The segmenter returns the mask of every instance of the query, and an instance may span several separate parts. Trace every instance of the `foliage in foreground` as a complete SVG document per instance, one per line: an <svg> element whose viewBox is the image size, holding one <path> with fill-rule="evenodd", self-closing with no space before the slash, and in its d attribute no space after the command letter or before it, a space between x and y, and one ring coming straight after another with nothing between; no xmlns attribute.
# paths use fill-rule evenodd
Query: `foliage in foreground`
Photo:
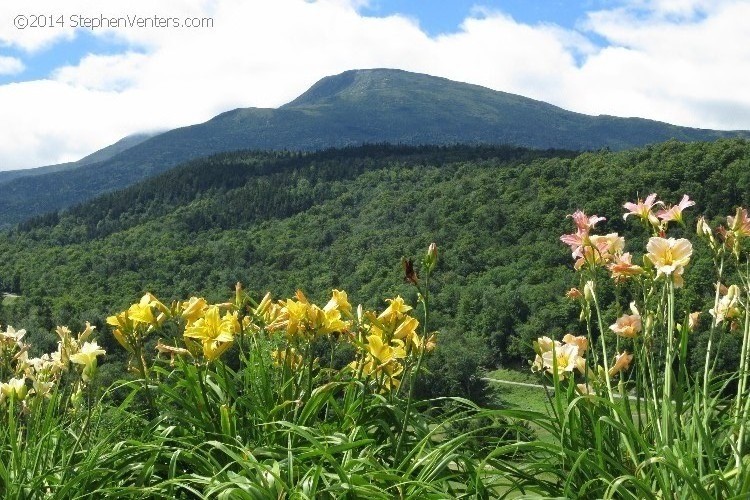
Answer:
<svg viewBox="0 0 750 500"><path fill-rule="evenodd" d="M430 329L429 283L438 253L433 245L423 257L419 274L411 261L403 260L406 280L417 289L422 316L397 296L380 312L351 307L346 293L336 290L322 308L301 293L276 303L267 296L256 302L238 286L231 302L212 304L196 297L167 306L150 294L107 320L138 375L126 400L116 408L88 398L37 397L38 404L20 405L28 395L11 389L3 403L9 429L1 438L3 488L13 497L56 496L275 498L498 498L522 495L580 498L746 498L750 492L748 421L750 410L750 216L740 207L717 229L699 218L696 232L715 262L710 311L677 311L678 297L699 274L688 274L696 248L685 235L683 211L695 204L686 196L676 205L666 206L653 195L624 207L649 233L642 260L625 251L625 239L617 233L595 234L595 227L605 219L578 211L572 214L575 232L560 239L570 247L581 284L567 294L580 305L583 332L558 339L538 337L532 369L551 382L550 413L483 409L464 399L417 401L413 392L425 357L440 341ZM739 337L738 366L730 373L716 370L720 345ZM613 280L621 313L608 328L600 291ZM696 330L700 321L710 322L701 371L691 370ZM154 360L146 353L147 339L162 334L157 350L171 359ZM545 439L534 439L529 427L544 429Z"/></svg>
<svg viewBox="0 0 750 500"><path fill-rule="evenodd" d="M605 218L574 212L575 232L560 237L571 249L582 285L569 291L568 296L580 303L585 335L568 334L560 342L544 335L534 345L537 355L531 369L545 374L554 388L550 417L535 422L549 430L555 442L530 444L534 460L520 462L513 472L531 486L551 495L594 498L746 498L750 490L750 476L747 427L750 408L750 274L748 258L750 247L750 220L745 209L740 208L715 230L702 217L697 222L697 233L712 253L715 265L714 304L709 311L678 311L675 306L678 293L686 284L684 276L695 250L689 239L669 237L671 226L684 225L682 211L696 204L685 195L677 205L667 206L654 195L625 204L627 218L632 215L650 233L641 265L625 248L625 239L616 233L594 234L594 227ZM631 302L628 310L607 328L598 293L603 281L614 280L623 303ZM741 346L738 366L729 374L716 372L718 345L738 336ZM702 371L691 371L690 352L698 347L693 333L701 321L711 323Z"/></svg>
<svg viewBox="0 0 750 500"><path fill-rule="evenodd" d="M407 278L418 291L423 314L420 322L401 297L394 297L380 313L350 306L346 292L334 290L331 299L322 307L310 302L302 292L284 301L272 301L269 294L257 303L238 286L233 301L213 305L198 296L166 306L151 294L107 320L117 341L130 355L130 368L139 375L125 401L117 407L108 406L106 398L63 399L64 389L32 405L29 394L17 394L2 403L12 424L0 443L3 467L0 483L7 497L95 497L315 498L407 498L488 497L498 481L482 458L502 442L512 442L529 431L498 414L457 398L423 403L414 399L414 388L425 356L437 346L436 333L429 330L429 279L438 257L434 244L423 257L421 277L411 260L403 260ZM148 338L162 335L156 346L160 360L146 351Z"/></svg>

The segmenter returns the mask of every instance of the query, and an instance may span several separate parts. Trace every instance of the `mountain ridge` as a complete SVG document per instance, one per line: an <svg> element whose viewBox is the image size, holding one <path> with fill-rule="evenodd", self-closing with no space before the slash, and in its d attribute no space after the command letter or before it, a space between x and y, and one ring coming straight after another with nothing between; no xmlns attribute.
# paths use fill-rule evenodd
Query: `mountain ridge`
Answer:
<svg viewBox="0 0 750 500"><path fill-rule="evenodd" d="M687 142L732 137L750 137L749 131L718 131L687 128L639 118L596 117L568 111L548 103L471 84L456 82L443 78L391 69L365 69L348 71L321 79L297 98L278 108L240 108L222 113L205 122L164 132L99 162L81 166L71 170L15 179L4 184L4 196L0 198L0 227L8 226L42 213L63 209L109 191L118 190L189 160L232 150L295 150L306 151L368 143L427 144L504 144L541 149L588 150L606 148L616 150L674 139Z"/></svg>
<svg viewBox="0 0 750 500"><path fill-rule="evenodd" d="M0 171L0 184L10 181L17 178L40 175L57 172L73 170L79 167L105 161L126 150L137 145L155 135L154 133L137 133L126 136L112 144L91 153L76 161L25 169L18 169L14 170Z"/></svg>

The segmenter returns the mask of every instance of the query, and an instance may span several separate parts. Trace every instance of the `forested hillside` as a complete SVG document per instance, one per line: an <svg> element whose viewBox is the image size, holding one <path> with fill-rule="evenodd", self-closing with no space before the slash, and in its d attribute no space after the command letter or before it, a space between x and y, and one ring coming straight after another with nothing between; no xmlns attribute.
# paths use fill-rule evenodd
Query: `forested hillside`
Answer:
<svg viewBox="0 0 750 500"><path fill-rule="evenodd" d="M433 241L439 246L440 262L433 281L434 327L439 330L440 346L430 361L437 391L472 393L477 367L527 363L532 340L541 335L558 336L577 327L577 311L563 295L575 282L569 251L557 238L571 227L565 216L578 208L607 217L604 230L625 233L632 245L645 242L643 234L625 225L618 207L625 201L657 191L662 199L676 201L685 192L698 204L686 218L685 235L692 235L698 213L718 221L729 206L750 204L750 141L722 140L709 143L667 143L621 152L574 153L506 148L369 146L312 153L228 153L189 163L145 182L60 213L36 218L0 236L0 287L20 297L4 299L0 322L26 328L34 346L47 351L56 340L48 333L57 323L79 328L86 319L107 332L103 319L149 290L165 301L197 294L222 301L240 280L249 291L289 295L299 288L321 301L330 288L345 288L356 305L400 293L414 302L410 287L402 284L401 255L415 255ZM686 278L688 288L682 299L689 309L713 299L693 292L701 283ZM696 244L696 262L686 271L709 280L707 253ZM119 355L113 339L104 333L101 338L112 362ZM615 318L618 308L613 290L602 292Z"/></svg>

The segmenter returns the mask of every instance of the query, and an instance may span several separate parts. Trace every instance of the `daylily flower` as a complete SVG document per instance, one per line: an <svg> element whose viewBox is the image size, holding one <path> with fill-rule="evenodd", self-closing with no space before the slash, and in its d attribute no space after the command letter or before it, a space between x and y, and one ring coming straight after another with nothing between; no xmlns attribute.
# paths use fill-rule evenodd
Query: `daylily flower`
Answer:
<svg viewBox="0 0 750 500"><path fill-rule="evenodd" d="M634 215L651 224L657 226L659 222L655 215L651 211L655 206L664 204L660 201L656 201L657 193L652 193L644 200L638 199L637 203L627 202L622 206L629 211L623 215L623 219L627 220L627 216Z"/></svg>
<svg viewBox="0 0 750 500"><path fill-rule="evenodd" d="M565 344L570 344L578 346L579 351L578 351L581 356L587 351L589 342L586 336L575 336L571 334L566 334L562 340Z"/></svg>
<svg viewBox="0 0 750 500"><path fill-rule="evenodd" d="M332 297L323 309L326 313L327 312L334 309L338 309L345 317L352 317L352 307L348 300L347 292L334 289L332 292Z"/></svg>
<svg viewBox="0 0 750 500"><path fill-rule="evenodd" d="M655 215L663 222L675 221L682 222L682 211L687 208L696 205L694 201L690 200L686 193L677 205L659 211Z"/></svg>
<svg viewBox="0 0 750 500"><path fill-rule="evenodd" d="M577 345L573 344L565 344L542 354L542 364L549 374L556 374L564 379L566 375L576 369L577 363L579 356L579 349Z"/></svg>
<svg viewBox="0 0 750 500"><path fill-rule="evenodd" d="M738 208L734 217L730 216L727 217L727 223L731 231L740 236L750 236L750 218L748 218L748 213L746 209Z"/></svg>
<svg viewBox="0 0 750 500"><path fill-rule="evenodd" d="M626 338L634 338L642 331L642 320L640 315L636 314L629 315L625 314L616 320L616 322L610 326L610 330L619 335Z"/></svg>
<svg viewBox="0 0 750 500"><path fill-rule="evenodd" d="M74 363L88 366L94 363L98 356L107 354L105 350L99 347L96 341L92 342L85 342L81 347L80 351L70 356L70 361Z"/></svg>
<svg viewBox="0 0 750 500"><path fill-rule="evenodd" d="M18 344L27 332L23 329L19 330L15 330L12 326L8 325L5 332L0 331L0 342L10 344Z"/></svg>
<svg viewBox="0 0 750 500"><path fill-rule="evenodd" d="M419 339L416 333L416 330L419 325L419 321L415 318L411 317L406 317L394 331L393 338L396 339L403 340L407 345L411 343L416 347L419 347Z"/></svg>
<svg viewBox="0 0 750 500"><path fill-rule="evenodd" d="M219 357L229 346L234 341L234 335L240 328L236 313L233 314L227 313L220 319L219 312L219 306L213 305L206 310L204 316L195 321L192 325L187 326L183 335L188 338L196 339L201 341L203 347L204 355L210 362Z"/></svg>
<svg viewBox="0 0 750 500"><path fill-rule="evenodd" d="M531 366L531 372L537 372L543 370L544 364L542 357L543 354L556 348L561 347L561 343L546 336L543 336L532 342L533 349L536 353L535 359Z"/></svg>
<svg viewBox="0 0 750 500"><path fill-rule="evenodd" d="M643 268L632 263L632 257L630 253L625 253L616 257L615 259L608 267L612 274L612 277L617 284L633 276L643 273Z"/></svg>
<svg viewBox="0 0 750 500"><path fill-rule="evenodd" d="M648 254L646 256L657 269L657 276L664 275L668 276L673 275L674 282L676 286L682 286L682 273L685 267L689 262L692 252L692 245L689 240L683 238L679 239L671 238L667 239L659 237L651 237L647 245Z"/></svg>
<svg viewBox="0 0 750 500"><path fill-rule="evenodd" d="M368 341L368 349L372 357L378 360L382 364L386 364L393 360L404 358L406 357L406 353L403 342L399 340L393 340L392 342L395 346L395 347L385 343L381 337L377 335L370 335L367 337Z"/></svg>
<svg viewBox="0 0 750 500"><path fill-rule="evenodd" d="M688 327L689 331L695 331L695 330L698 326L700 322L700 317L701 313L700 311L697 311L690 313L688 319Z"/></svg>
<svg viewBox="0 0 750 500"><path fill-rule="evenodd" d="M406 304L401 296L398 296L393 299L386 299L389 305L378 317L378 319L388 322L400 319L405 313L412 309L412 307Z"/></svg>
<svg viewBox="0 0 750 500"><path fill-rule="evenodd" d="M608 376L612 377L628 369L633 357L634 356L625 351L620 354L616 355L615 362L610 368L608 372Z"/></svg>
<svg viewBox="0 0 750 500"><path fill-rule="evenodd" d="M18 378L12 378L6 383L0 383L0 399L11 398L15 394L16 400L22 401L26 397L28 390L25 377Z"/></svg>
<svg viewBox="0 0 750 500"><path fill-rule="evenodd" d="M86 342L81 346L80 351L70 356L70 361L84 366L82 377L85 382L89 381L93 371L96 367L97 360L97 356L103 355L107 354L105 350L100 348L96 342Z"/></svg>
<svg viewBox="0 0 750 500"><path fill-rule="evenodd" d="M740 291L738 285L730 285L724 293L721 289L720 292L724 295L719 301L716 308L709 310L709 313L716 318L716 324L720 323L725 319L735 319L739 317L741 313L739 307L739 299Z"/></svg>
<svg viewBox="0 0 750 500"><path fill-rule="evenodd" d="M598 222L606 220L606 217L602 217L595 215L587 216L583 211L579 210L568 216L573 219L578 229L584 231L590 231Z"/></svg>
<svg viewBox="0 0 750 500"><path fill-rule="evenodd" d="M586 216L584 212L579 210L568 216L572 217L577 227L576 233L567 234L560 237L560 240L571 248L573 259L581 259L584 255L585 249L591 245L589 237L589 233L596 223L607 219L595 215L591 216Z"/></svg>
<svg viewBox="0 0 750 500"><path fill-rule="evenodd" d="M583 256L583 247L589 243L588 237L589 238L588 232L584 232L579 229L576 233L561 235L559 240L571 248L572 256L575 260Z"/></svg>
<svg viewBox="0 0 750 500"><path fill-rule="evenodd" d="M554 340L546 336L538 337L537 341L533 342L533 347L536 353L540 355L552 350L553 348L562 346L559 342Z"/></svg>
<svg viewBox="0 0 750 500"><path fill-rule="evenodd" d="M588 243L583 246L576 249L574 254L580 256L576 262L573 267L577 270L581 269L585 264L596 266L604 265L615 257L615 255L620 253L624 247L624 238L615 233L611 233L606 235L593 235L588 238Z"/></svg>
<svg viewBox="0 0 750 500"><path fill-rule="evenodd" d="M568 292L566 292L565 296L570 299L579 299L583 297L582 293L579 289L574 287L575 288L571 288Z"/></svg>
<svg viewBox="0 0 750 500"><path fill-rule="evenodd" d="M437 344L437 337L436 333L431 333L427 338L422 344L422 348L423 348L425 352L431 352L436 348Z"/></svg>
<svg viewBox="0 0 750 500"><path fill-rule="evenodd" d="M189 300L181 304L182 312L182 317L186 320L188 324L191 324L198 320L204 313L208 305L204 298L191 297Z"/></svg>
<svg viewBox="0 0 750 500"><path fill-rule="evenodd" d="M155 323L155 318L150 303L142 299L139 303L131 305L128 309L128 317L133 321L139 323L151 324Z"/></svg>

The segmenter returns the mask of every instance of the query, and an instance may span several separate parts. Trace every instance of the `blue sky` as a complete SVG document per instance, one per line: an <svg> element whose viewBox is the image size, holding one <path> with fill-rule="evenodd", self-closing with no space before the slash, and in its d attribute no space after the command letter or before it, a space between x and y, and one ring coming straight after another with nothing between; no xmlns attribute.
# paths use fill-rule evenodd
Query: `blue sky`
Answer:
<svg viewBox="0 0 750 500"><path fill-rule="evenodd" d="M686 126L723 129L750 129L750 32L745 25L750 16L750 0L170 0L36 0L2 0L0 10L0 171L76 160L129 134L178 127L205 121L224 111L239 107L276 107L295 98L320 78L355 68L388 67L430 74L542 100L579 113L643 117ZM72 29L71 16L210 19L210 25L189 29L122 26L92 29ZM18 29L14 24L19 15L48 14L64 19L66 26Z"/></svg>
<svg viewBox="0 0 750 500"><path fill-rule="evenodd" d="M18 58L23 62L24 70L16 74L0 75L0 85L5 83L29 81L47 78L53 74L55 69L65 66L78 64L82 58L89 54L111 55L120 53L128 49L128 45L112 37L97 37L86 31L80 31L74 38L62 40L44 49L30 52L14 47L0 47L0 56L8 56Z"/></svg>
<svg viewBox="0 0 750 500"><path fill-rule="evenodd" d="M548 0L489 0L480 2L469 0L373 0L370 5L359 10L364 14L377 16L401 13L419 20L420 26L431 35L435 35L457 31L462 21L477 8L486 8L503 12L510 15L517 21L529 24L552 23L572 29L584 17L587 10L591 10L614 3L613 1L599 0L578 1Z"/></svg>

